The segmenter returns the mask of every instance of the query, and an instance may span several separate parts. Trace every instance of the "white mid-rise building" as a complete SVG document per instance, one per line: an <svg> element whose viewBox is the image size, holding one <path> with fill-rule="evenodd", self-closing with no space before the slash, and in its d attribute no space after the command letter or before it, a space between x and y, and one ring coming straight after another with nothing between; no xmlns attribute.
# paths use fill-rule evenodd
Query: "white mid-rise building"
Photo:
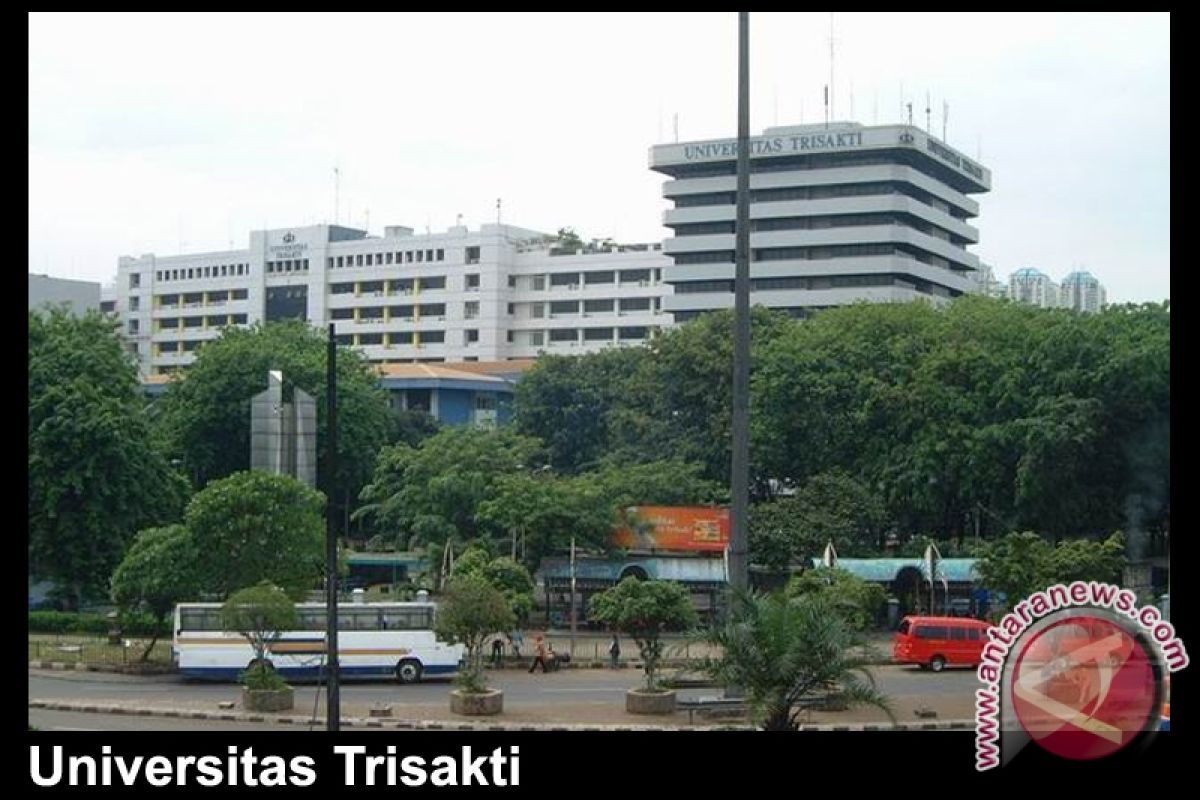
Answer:
<svg viewBox="0 0 1200 800"><path fill-rule="evenodd" d="M71 313L79 315L91 310L99 310L101 306L101 284L93 282L59 278L38 274L28 273L28 310L40 309L48 305L56 306L64 304Z"/></svg>
<svg viewBox="0 0 1200 800"><path fill-rule="evenodd" d="M248 249L174 256L121 257L113 309L145 375L169 374L193 362L197 349L227 326L296 318L321 327L333 322L339 341L359 348L377 364L488 361L528 358L544 353L577 353L646 341L654 331L671 322L662 305L671 288L663 283L663 269L670 264L659 245L593 245L564 252L557 237L508 225L485 225L475 232L459 225L442 233L417 235L409 227L387 227L382 238L342 226L320 225L252 232Z"/></svg>
<svg viewBox="0 0 1200 800"><path fill-rule="evenodd" d="M978 288L971 275L979 266L979 258L965 248L979 241L978 231L967 222L978 215L978 204L967 195L989 191L991 172L919 128L909 125L867 126L846 122L767 128L761 136L750 137L750 251L751 302L785 310L800 318L817 309L860 301L901 302L926 297L940 303ZM677 322L687 320L708 310L733 307L737 140L724 139L657 145L650 150L650 168L671 177L664 185L664 196L675 204L664 216L664 225L675 232L663 245L673 262L665 274L675 293L663 299Z"/></svg>
<svg viewBox="0 0 1200 800"><path fill-rule="evenodd" d="M1096 313L1103 309L1107 302L1105 287L1101 284L1097 278L1087 271L1076 271L1067 275L1061 283L1059 291L1059 306L1085 313Z"/></svg>
<svg viewBox="0 0 1200 800"><path fill-rule="evenodd" d="M1049 276L1039 270L1031 268L1025 268L1016 271L1009 277L1008 296L1013 301L1030 304L1044 308L1054 308L1058 306L1059 300L1059 287Z"/></svg>

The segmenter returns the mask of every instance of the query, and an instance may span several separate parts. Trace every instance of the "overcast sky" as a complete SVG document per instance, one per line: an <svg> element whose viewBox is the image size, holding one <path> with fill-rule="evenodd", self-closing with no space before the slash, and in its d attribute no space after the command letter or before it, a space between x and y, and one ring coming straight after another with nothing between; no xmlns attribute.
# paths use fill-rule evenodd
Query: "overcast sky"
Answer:
<svg viewBox="0 0 1200 800"><path fill-rule="evenodd" d="M332 221L335 213L334 167L340 168L340 221L379 234L389 224L444 231L460 213L471 229L495 220L497 197L506 223L547 231L572 226L583 236L648 242L664 238L662 176L647 170L649 146L674 140L676 114L680 141L736 135L736 13L592 14L288 14L33 14L30 23L30 272L110 282L122 254L197 252L248 246L248 230ZM981 243L973 249L1003 277L1020 267L1038 267L1057 280L1076 267L1090 270L1108 287L1110 302L1169 298L1170 22L1168 15L835 13L834 118L884 124L903 121L903 102L912 101L914 121L925 127L926 93L932 98L932 129L940 137L946 101L948 143L992 169L993 190L979 199ZM830 13L751 14L751 129L824 120L823 90L830 78Z"/></svg>

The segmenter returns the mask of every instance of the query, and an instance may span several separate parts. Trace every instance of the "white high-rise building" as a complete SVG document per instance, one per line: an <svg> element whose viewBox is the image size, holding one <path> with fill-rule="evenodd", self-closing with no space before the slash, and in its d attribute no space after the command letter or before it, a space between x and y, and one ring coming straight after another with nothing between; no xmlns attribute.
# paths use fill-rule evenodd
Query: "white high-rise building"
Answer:
<svg viewBox="0 0 1200 800"><path fill-rule="evenodd" d="M924 297L941 303L977 288L971 277L980 259L965 248L979 241L978 231L967 222L978 215L978 204L967 195L989 191L991 172L919 128L909 125L866 126L844 122L768 128L750 139L751 302L785 310L800 318L817 309L860 301L901 302ZM649 167L670 177L662 191L675 207L665 212L664 225L675 232L663 247L674 263L664 273L675 294L664 299L677 322L707 311L733 306L737 139L722 139L652 146Z"/></svg>
<svg viewBox="0 0 1200 800"><path fill-rule="evenodd" d="M1031 268L1025 268L1016 271L1009 277L1008 295L1011 300L1034 305L1044 308L1054 308L1058 306L1059 298L1059 287L1049 276L1039 270Z"/></svg>
<svg viewBox="0 0 1200 800"><path fill-rule="evenodd" d="M557 237L508 225L485 225L475 232L459 225L443 233L416 235L409 227L388 227L381 238L347 227L321 225L251 232L248 249L174 256L121 257L113 307L144 375L169 374L191 363L203 343L217 337L222 327L294 318L322 327L333 322L341 342L359 347L373 363L493 361L534 357L542 353L577 353L642 342L671 320L661 305L671 289L663 283L663 268L670 264L659 245L590 245L564 252Z"/></svg>
<svg viewBox="0 0 1200 800"><path fill-rule="evenodd" d="M993 267L982 262L978 269L973 275L976 285L976 292L985 296L993 298L1003 298L1007 296L1007 290L1004 284L997 278Z"/></svg>
<svg viewBox="0 0 1200 800"><path fill-rule="evenodd" d="M1059 293L1059 306L1086 313L1097 313L1107 304L1105 288L1094 275L1086 271L1074 271L1067 275L1061 283Z"/></svg>

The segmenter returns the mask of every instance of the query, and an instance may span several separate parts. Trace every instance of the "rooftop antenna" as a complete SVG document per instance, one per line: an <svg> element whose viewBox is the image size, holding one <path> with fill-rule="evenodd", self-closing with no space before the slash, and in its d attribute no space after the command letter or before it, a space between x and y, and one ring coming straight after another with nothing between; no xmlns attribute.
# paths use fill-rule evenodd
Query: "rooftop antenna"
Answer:
<svg viewBox="0 0 1200 800"><path fill-rule="evenodd" d="M931 105L930 94L927 90L926 114L927 118L927 134L931 134Z"/></svg>
<svg viewBox="0 0 1200 800"><path fill-rule="evenodd" d="M982 135L978 133L977 138L977 155L976 159L979 161L982 161Z"/></svg>
<svg viewBox="0 0 1200 800"><path fill-rule="evenodd" d="M830 119L830 88L828 84L824 88L825 123L826 128L828 128Z"/></svg>
<svg viewBox="0 0 1200 800"><path fill-rule="evenodd" d="M334 222L335 225L340 225L340 210L339 206L340 200L340 172L339 167L335 165L334 170L335 207Z"/></svg>
<svg viewBox="0 0 1200 800"><path fill-rule="evenodd" d="M912 126L912 103L908 101L907 105L908 121L908 125Z"/></svg>
<svg viewBox="0 0 1200 800"><path fill-rule="evenodd" d="M947 141L947 130L948 108L948 102L944 100L943 103L943 115L942 138L943 142Z"/></svg>
<svg viewBox="0 0 1200 800"><path fill-rule="evenodd" d="M461 227L462 225L463 215L459 212L456 217L456 227Z"/></svg>
<svg viewBox="0 0 1200 800"><path fill-rule="evenodd" d="M834 89L835 85L834 74L834 13L830 11L830 77L827 102L829 107L827 122L834 114Z"/></svg>
<svg viewBox="0 0 1200 800"><path fill-rule="evenodd" d="M901 117L903 120L905 108L905 101L904 84L902 80L900 83L900 95L899 93L900 105Z"/></svg>
<svg viewBox="0 0 1200 800"><path fill-rule="evenodd" d="M679 116L676 112L673 117L674 140L675 144L679 142Z"/></svg>
<svg viewBox="0 0 1200 800"><path fill-rule="evenodd" d="M802 125L804 121L804 105L802 97L800 100L800 111L799 120Z"/></svg>
<svg viewBox="0 0 1200 800"><path fill-rule="evenodd" d="M497 225L501 225L502 213L502 199L497 197L496 203L497 221Z"/></svg>
<svg viewBox="0 0 1200 800"><path fill-rule="evenodd" d="M363 210L365 215L364 230L369 231L369 220L370 216L369 207L368 207Z"/></svg>

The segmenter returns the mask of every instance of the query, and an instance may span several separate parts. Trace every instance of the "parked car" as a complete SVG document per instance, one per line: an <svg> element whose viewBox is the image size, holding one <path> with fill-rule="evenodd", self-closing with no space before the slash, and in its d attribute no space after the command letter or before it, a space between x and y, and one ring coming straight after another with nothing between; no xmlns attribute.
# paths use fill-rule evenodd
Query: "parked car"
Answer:
<svg viewBox="0 0 1200 800"><path fill-rule="evenodd" d="M909 616L902 620L894 638L893 661L903 664L918 664L921 668L939 672L949 665L975 666L980 663L983 649L987 641L986 632L989 623L962 617L933 617Z"/></svg>

